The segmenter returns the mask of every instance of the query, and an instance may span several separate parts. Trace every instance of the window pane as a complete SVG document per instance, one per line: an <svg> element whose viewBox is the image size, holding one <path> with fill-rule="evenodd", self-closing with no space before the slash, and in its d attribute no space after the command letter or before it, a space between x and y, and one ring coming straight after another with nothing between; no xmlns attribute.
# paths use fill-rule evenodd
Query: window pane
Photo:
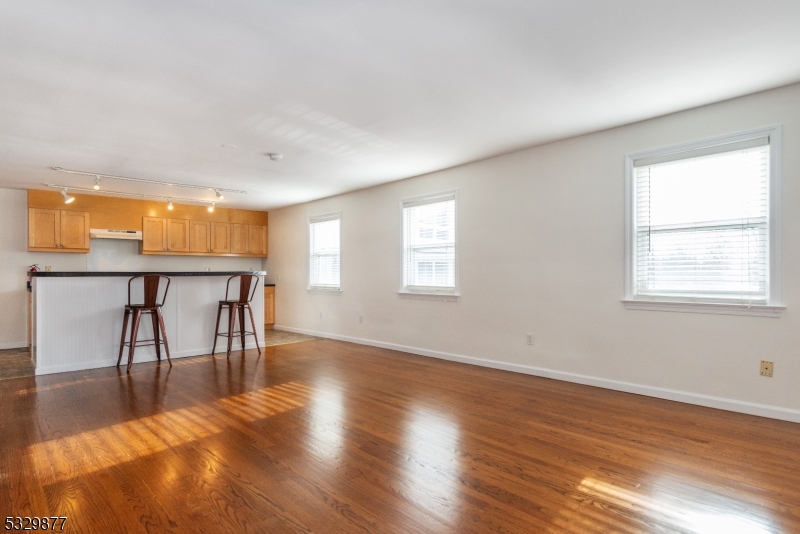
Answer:
<svg viewBox="0 0 800 534"><path fill-rule="evenodd" d="M762 146L634 168L636 204L635 290L636 294L765 301L768 295L769 251L768 207L769 165L769 146Z"/></svg>
<svg viewBox="0 0 800 534"><path fill-rule="evenodd" d="M311 287L340 287L340 218L318 222L311 222L309 226L310 238L310 279L309 283Z"/></svg>
<svg viewBox="0 0 800 534"><path fill-rule="evenodd" d="M404 287L414 286L444 288L455 288L455 199L444 200L444 201L412 206L403 208L403 269Z"/></svg>

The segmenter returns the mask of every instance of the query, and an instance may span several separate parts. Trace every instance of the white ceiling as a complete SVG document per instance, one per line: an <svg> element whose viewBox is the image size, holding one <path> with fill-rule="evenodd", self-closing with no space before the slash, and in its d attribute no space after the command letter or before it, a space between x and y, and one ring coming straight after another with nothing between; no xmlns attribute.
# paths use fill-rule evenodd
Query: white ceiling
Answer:
<svg viewBox="0 0 800 534"><path fill-rule="evenodd" d="M92 178L56 173L51 166L169 181L207 184L247 190L248 195L227 195L225 204L268 209L425 173L557 139L619 125L794 82L800 81L800 0L403 0L359 1L317 0L181 1L167 0L89 1L3 0L0 4L0 187L40 187L43 181L91 188ZM104 188L162 195L161 187L105 181ZM271 162L264 152L284 153L283 161ZM212 198L201 191L185 190L185 196Z"/></svg>

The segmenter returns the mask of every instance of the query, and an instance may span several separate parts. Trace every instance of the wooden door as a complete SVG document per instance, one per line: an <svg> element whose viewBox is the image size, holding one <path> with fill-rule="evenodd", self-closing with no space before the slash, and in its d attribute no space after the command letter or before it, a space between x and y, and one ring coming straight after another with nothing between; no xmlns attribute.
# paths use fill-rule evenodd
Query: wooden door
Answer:
<svg viewBox="0 0 800 534"><path fill-rule="evenodd" d="M46 248L53 249L60 248L61 240L61 227L60 210L54 210L31 208L29 210L28 235L28 248L33 249Z"/></svg>
<svg viewBox="0 0 800 534"><path fill-rule="evenodd" d="M267 227L262 226L248 225L248 253L253 255L266 256L267 254Z"/></svg>
<svg viewBox="0 0 800 534"><path fill-rule="evenodd" d="M247 225L241 224L231 224L230 235L230 239L231 245L230 252L234 254L246 254L248 251L248 230Z"/></svg>
<svg viewBox="0 0 800 534"><path fill-rule="evenodd" d="M211 252L211 224L207 222L194 221L190 221L190 252L195 252L206 253Z"/></svg>
<svg viewBox="0 0 800 534"><path fill-rule="evenodd" d="M146 252L167 252L167 224L165 218L143 217L143 237L142 250Z"/></svg>
<svg viewBox="0 0 800 534"><path fill-rule="evenodd" d="M214 253L231 253L230 230L230 224L226 223L217 223L211 222L211 251Z"/></svg>
<svg viewBox="0 0 800 534"><path fill-rule="evenodd" d="M90 217L89 213L62 210L60 214L60 222L61 248L74 250L77 249L88 251L90 244Z"/></svg>
<svg viewBox="0 0 800 534"><path fill-rule="evenodd" d="M275 322L275 286L264 287L264 316L265 328L271 329Z"/></svg>
<svg viewBox="0 0 800 534"><path fill-rule="evenodd" d="M170 252L189 252L189 237L190 233L189 228L189 220L183 219L167 219L167 250Z"/></svg>

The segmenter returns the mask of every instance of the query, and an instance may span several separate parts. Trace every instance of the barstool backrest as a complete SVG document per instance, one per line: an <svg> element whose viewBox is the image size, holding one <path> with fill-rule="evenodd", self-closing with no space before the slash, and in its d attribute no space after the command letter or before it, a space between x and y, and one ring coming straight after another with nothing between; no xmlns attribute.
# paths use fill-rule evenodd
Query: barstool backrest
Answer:
<svg viewBox="0 0 800 534"><path fill-rule="evenodd" d="M226 296L225 301L229 300L230 286L232 280L239 277L239 297L237 302L242 303L250 303L258 286L259 276L246 274L244 275L237 275L231 276L228 280L226 288Z"/></svg>
<svg viewBox="0 0 800 534"><path fill-rule="evenodd" d="M129 280L128 287L128 305L131 306L131 285L134 280L143 279L144 293L144 298L143 305L146 307L152 307L163 306L164 302L166 298L170 283L169 277L162 275L152 274L142 275L133 277ZM158 301L159 286L162 278L167 282L166 287L160 301Z"/></svg>

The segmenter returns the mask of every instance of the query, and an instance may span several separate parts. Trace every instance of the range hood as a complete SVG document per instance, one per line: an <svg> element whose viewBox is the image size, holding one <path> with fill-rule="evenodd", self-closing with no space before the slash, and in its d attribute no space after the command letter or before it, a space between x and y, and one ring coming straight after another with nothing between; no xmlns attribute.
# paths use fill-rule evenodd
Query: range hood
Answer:
<svg viewBox="0 0 800 534"><path fill-rule="evenodd" d="M109 239L142 240L142 231L126 230L95 229L90 229L90 238L99 239Z"/></svg>

